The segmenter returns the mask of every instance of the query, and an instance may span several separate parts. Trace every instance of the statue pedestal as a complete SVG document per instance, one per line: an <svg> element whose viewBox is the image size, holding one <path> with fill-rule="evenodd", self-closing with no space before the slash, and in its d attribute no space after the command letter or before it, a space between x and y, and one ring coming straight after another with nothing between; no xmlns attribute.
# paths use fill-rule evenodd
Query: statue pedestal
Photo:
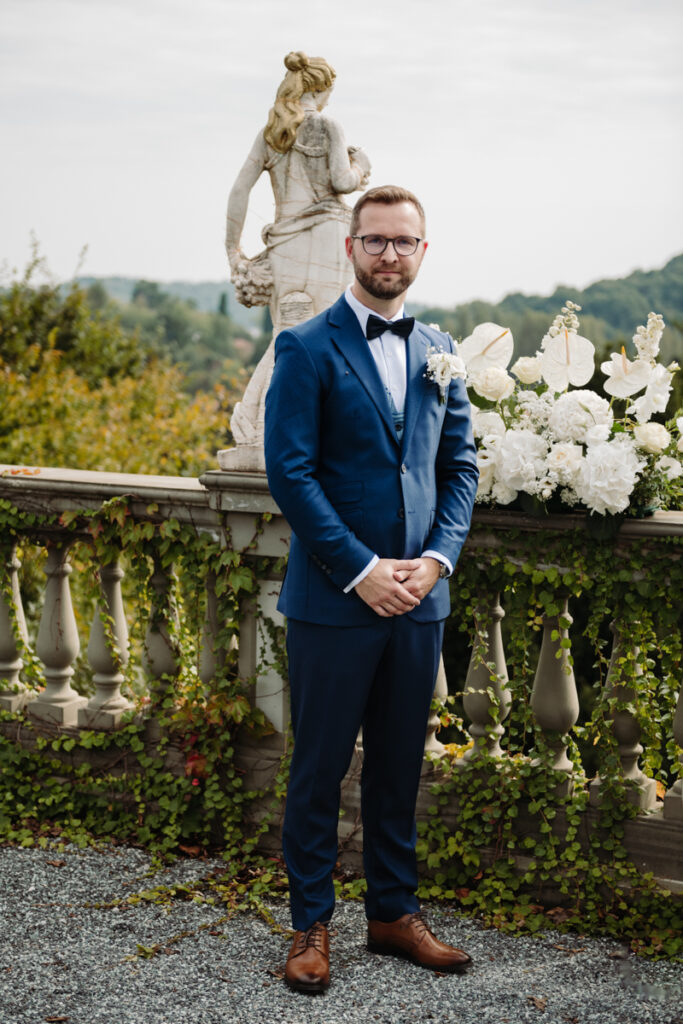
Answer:
<svg viewBox="0 0 683 1024"><path fill-rule="evenodd" d="M263 441L253 444L242 444L237 447L219 450L217 454L218 464L221 470L229 472L233 471L242 472L265 473L265 462Z"/></svg>

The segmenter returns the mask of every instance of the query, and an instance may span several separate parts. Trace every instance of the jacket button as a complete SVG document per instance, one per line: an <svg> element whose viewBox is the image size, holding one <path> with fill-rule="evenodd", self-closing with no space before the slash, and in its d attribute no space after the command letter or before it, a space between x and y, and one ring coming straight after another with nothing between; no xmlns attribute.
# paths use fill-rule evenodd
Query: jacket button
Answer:
<svg viewBox="0 0 683 1024"><path fill-rule="evenodd" d="M401 473L404 474L407 472L407 466L403 463L400 468Z"/></svg>
<svg viewBox="0 0 683 1024"><path fill-rule="evenodd" d="M404 508L400 508L398 511L398 515L399 519L404 519L405 517L405 512Z"/></svg>

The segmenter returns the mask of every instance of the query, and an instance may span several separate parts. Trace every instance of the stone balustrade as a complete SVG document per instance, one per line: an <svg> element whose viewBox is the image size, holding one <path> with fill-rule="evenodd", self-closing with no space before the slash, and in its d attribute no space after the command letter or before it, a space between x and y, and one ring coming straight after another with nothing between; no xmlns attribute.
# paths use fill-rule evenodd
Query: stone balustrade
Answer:
<svg viewBox="0 0 683 1024"><path fill-rule="evenodd" d="M270 495L263 474L210 471L198 479L0 466L0 499L22 512L39 516L12 536L0 536L0 555L4 560L3 587L0 591L0 708L15 714L25 709L30 721L58 729L115 730L131 704L121 691L128 658L128 626L139 610L123 606L124 567L118 560L91 567L99 575L100 597L85 648L94 694L84 697L71 682L82 643L72 605L70 550L76 535L59 524L59 515L78 510L97 510L107 501L125 496L132 517L158 525L172 519L205 533L253 563L272 564L287 553L289 530ZM512 700L504 647L504 601L482 571L474 615L476 624L482 624L479 646L473 650L464 685L463 705L473 743L462 760L506 757L504 737ZM572 618L567 602L559 613L543 614L538 658L529 702L536 728L544 738L561 788L575 785L573 764L567 753L567 739L581 712L571 660ZM270 633L263 622L283 623L275 607L281 579L274 570L260 574L256 593L249 594L240 611L238 670L250 684L250 699L270 720L276 730L259 751L241 751L246 770L278 756L289 719L286 689L272 662ZM659 802L655 783L639 767L643 751L637 718L628 706L633 694L619 680L617 666L631 643L614 625L611 663L605 685L620 702L612 723L624 779L629 780L629 794L641 815L666 826L669 846L683 839L683 783L679 777ZM173 566L153 565L150 581L153 597L144 634L142 664L151 687L172 687L180 669L176 642L178 609L167 598L173 587ZM530 535L542 529L561 533L582 526L585 517L569 515L537 520L521 514L478 510L466 553L504 548L513 530ZM18 549L32 544L46 546L45 585L36 639L29 638L21 597ZM683 536L683 513L658 513L645 520L625 520L618 533L620 545L643 545L662 537ZM223 655L214 641L223 624L217 621L216 574L208 573L205 618L198 672L208 688ZM42 667L45 686L37 692L24 685L22 657L29 649ZM672 734L679 748L683 745L683 682L681 678ZM427 751L441 752L433 716L426 741ZM590 785L590 803L599 805L602 782L598 776ZM678 867L662 869L683 886L683 867L678 853ZM437 692L446 693L445 675L441 672Z"/></svg>

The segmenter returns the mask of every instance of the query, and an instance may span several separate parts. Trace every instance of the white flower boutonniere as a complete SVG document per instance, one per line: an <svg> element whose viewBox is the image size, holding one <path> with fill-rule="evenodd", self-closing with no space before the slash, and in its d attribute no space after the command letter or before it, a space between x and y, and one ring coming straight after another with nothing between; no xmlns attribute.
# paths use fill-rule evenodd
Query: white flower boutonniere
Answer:
<svg viewBox="0 0 683 1024"><path fill-rule="evenodd" d="M467 375L465 364L459 355L444 351L441 347L430 346L427 350L427 367L424 377L439 386L439 399L441 404L445 403L447 391L452 379L459 377L465 379Z"/></svg>

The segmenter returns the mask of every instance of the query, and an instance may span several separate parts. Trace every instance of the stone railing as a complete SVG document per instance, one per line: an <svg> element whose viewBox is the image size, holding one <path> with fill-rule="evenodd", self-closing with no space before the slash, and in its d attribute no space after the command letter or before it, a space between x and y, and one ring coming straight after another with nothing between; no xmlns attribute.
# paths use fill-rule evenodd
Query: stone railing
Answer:
<svg viewBox="0 0 683 1024"><path fill-rule="evenodd" d="M72 687L73 669L81 644L71 600L69 550L75 535L59 525L59 515L76 510L97 510L109 499L125 496L131 515L145 521L153 504L156 524L172 518L213 536L251 560L276 560L287 553L289 531L268 491L264 475L210 471L195 479L0 466L0 497L23 513L57 514L49 528L28 527L20 542L47 545L46 580L39 626L32 648L42 665L46 686L38 692L26 688L22 679L21 638L27 635L20 594L16 538L0 537L8 583L0 594L0 708L13 713L24 708L31 722L53 729L115 729L131 703L120 693L127 656L128 623L137 610L123 608L121 566L115 562L99 566L101 602L112 630L106 637L100 613L95 611L86 650L95 694L88 699ZM631 792L643 828L632 832L634 858L644 866L683 885L683 867L679 853L683 839L683 784L680 777L659 802L654 780L647 778L638 764L643 750L636 718L626 709L614 716L613 726L624 778L632 782ZM276 609L279 579L266 573L259 577L259 588L240 609L239 675L250 682L252 702L264 712L275 728L275 737L240 755L257 789L269 776L283 747L288 719L288 698L282 681L274 670L258 668L268 663L269 635L262 622L283 622ZM485 664L473 655L464 685L464 708L474 744L465 756L472 761L484 753L503 757L501 746L510 700L501 621L504 615L497 593L488 592L486 578L477 586L480 612L488 623ZM553 750L553 765L564 785L572 784L564 738L579 718L579 701L569 654L569 610L545 618L531 701L535 723ZM152 687L156 679L174 679L179 670L169 638L173 624L164 622L165 594L171 585L172 567L156 564L150 581L158 600L153 602L144 638L142 663ZM469 549L504 547L509 530L537 532L540 522L522 514L476 511L477 530L468 542ZM683 513L658 513L646 520L626 520L619 533L619 544L643 544L656 537L683 536ZM210 576L199 673L208 688L216 666L216 602ZM353 765L344 797L347 814L340 831L353 838L357 830L357 766ZM576 515L544 519L543 530L573 530L584 520ZM683 693L679 695L673 730L676 743L683 748ZM613 635L612 667L626 648L630 638ZM439 752L435 718L428 733L427 748ZM599 804L601 781L595 778L591 786L591 803ZM422 804L427 805L430 769L427 765ZM498 704L497 723L492 727L491 708ZM627 703L628 692L618 694Z"/></svg>

